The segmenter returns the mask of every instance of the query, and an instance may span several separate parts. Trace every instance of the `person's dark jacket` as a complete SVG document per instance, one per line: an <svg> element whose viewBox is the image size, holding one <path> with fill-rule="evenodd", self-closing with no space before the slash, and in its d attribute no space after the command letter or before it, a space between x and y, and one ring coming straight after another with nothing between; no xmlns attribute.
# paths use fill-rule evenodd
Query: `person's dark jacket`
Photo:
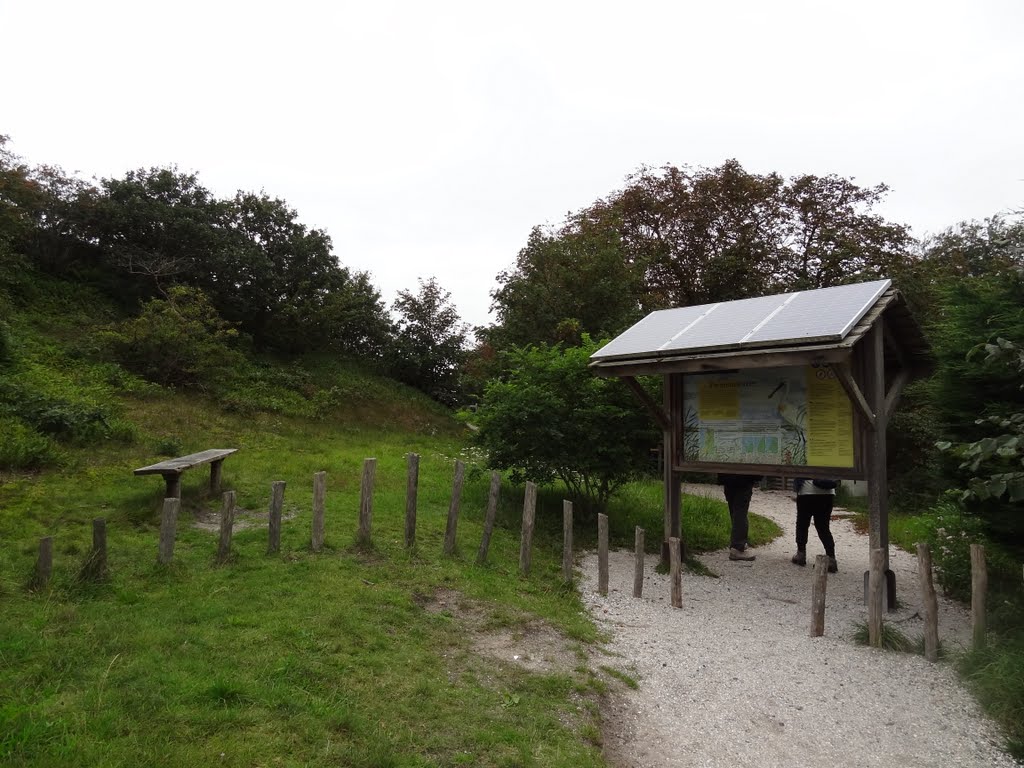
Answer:
<svg viewBox="0 0 1024 768"><path fill-rule="evenodd" d="M730 487L752 487L761 481L763 476L738 474L718 474L717 479L718 484Z"/></svg>

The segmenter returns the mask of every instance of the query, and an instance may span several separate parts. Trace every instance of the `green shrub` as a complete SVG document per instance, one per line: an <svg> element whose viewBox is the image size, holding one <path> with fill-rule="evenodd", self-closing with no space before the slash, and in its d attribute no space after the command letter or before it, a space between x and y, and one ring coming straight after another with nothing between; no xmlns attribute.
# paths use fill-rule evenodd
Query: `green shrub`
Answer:
<svg viewBox="0 0 1024 768"><path fill-rule="evenodd" d="M971 571L970 544L984 542L983 523L979 518L965 515L957 503L944 499L923 516L926 522L925 535L931 551L933 562L940 585L948 596L967 602L971 596Z"/></svg>
<svg viewBox="0 0 1024 768"><path fill-rule="evenodd" d="M109 355L127 369L154 383L167 386L217 385L232 378L235 371L246 363L244 355L232 347L238 336L237 331L219 316L205 295L197 289L176 287L169 292L168 300L154 299L145 305L139 317L110 327L101 334L101 344Z"/></svg>
<svg viewBox="0 0 1024 768"><path fill-rule="evenodd" d="M15 470L33 470L61 464L63 456L53 441L37 432L18 420L0 415L0 469Z"/></svg>
<svg viewBox="0 0 1024 768"><path fill-rule="evenodd" d="M510 471L514 483L527 479L544 485L560 479L583 514L603 510L614 492L624 484L643 475L650 462L650 451L657 439L651 420L630 392L617 381L594 376L588 367L590 356L600 345L585 337L579 347L534 347L510 350L507 354L508 370L504 378L489 381L476 413L475 443L487 452L491 468Z"/></svg>
<svg viewBox="0 0 1024 768"><path fill-rule="evenodd" d="M156 453L161 456L174 457L184 454L183 442L177 437L167 437L158 441L155 447Z"/></svg>
<svg viewBox="0 0 1024 768"><path fill-rule="evenodd" d="M65 397L34 385L35 376L27 375L0 377L0 415L17 418L37 432L64 441L89 442L109 435L108 408L78 392L69 391Z"/></svg>

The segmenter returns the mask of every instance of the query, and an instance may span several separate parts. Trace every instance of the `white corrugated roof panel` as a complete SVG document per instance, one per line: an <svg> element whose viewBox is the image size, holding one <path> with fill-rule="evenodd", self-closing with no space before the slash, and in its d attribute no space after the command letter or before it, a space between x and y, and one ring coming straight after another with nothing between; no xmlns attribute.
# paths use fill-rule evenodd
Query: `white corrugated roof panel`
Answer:
<svg viewBox="0 0 1024 768"><path fill-rule="evenodd" d="M890 286L890 279L869 282L653 312L591 356L595 360L663 354L667 356L698 351L771 347L787 344L817 341L841 341Z"/></svg>

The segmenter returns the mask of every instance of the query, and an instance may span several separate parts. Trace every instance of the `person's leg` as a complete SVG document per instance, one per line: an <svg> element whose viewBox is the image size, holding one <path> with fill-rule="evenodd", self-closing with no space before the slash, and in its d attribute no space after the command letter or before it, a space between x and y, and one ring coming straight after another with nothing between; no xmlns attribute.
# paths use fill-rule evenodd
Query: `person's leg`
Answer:
<svg viewBox="0 0 1024 768"><path fill-rule="evenodd" d="M747 514L752 493L752 489L748 487L725 486L725 493L730 515L731 529L729 559L734 560L748 561L756 559L754 553L747 550L746 541L748 530Z"/></svg>
<svg viewBox="0 0 1024 768"><path fill-rule="evenodd" d="M726 496L729 508L731 523L731 538L730 547L742 551L746 548L749 529L748 515L750 502L752 497L752 487L740 487L726 488Z"/></svg>
<svg viewBox="0 0 1024 768"><path fill-rule="evenodd" d="M813 520L816 531L828 557L835 558L835 542L830 530L830 518L833 510L834 496L823 494L807 498L814 500Z"/></svg>
<svg viewBox="0 0 1024 768"><path fill-rule="evenodd" d="M834 502L834 496L823 494L814 496L815 501L813 518L816 531L829 559L828 571L834 573L838 571L837 561L835 557L835 542L830 530L830 519Z"/></svg>
<svg viewBox="0 0 1024 768"><path fill-rule="evenodd" d="M806 495L798 495L796 502L797 515L796 520L796 536L797 552L792 559L795 564L806 565L806 548L812 516L812 505L808 503L813 497Z"/></svg>

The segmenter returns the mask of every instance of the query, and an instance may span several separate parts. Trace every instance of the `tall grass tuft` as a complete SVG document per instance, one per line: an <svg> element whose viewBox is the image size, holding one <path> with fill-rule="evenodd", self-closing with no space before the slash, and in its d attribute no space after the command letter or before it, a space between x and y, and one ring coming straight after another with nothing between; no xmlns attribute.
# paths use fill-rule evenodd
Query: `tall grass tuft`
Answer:
<svg viewBox="0 0 1024 768"><path fill-rule="evenodd" d="M1019 635L1011 638L990 637L988 644L984 649L968 651L959 661L959 669L988 714L1001 723L1005 730L1008 749L1017 760L1024 760L1024 637Z"/></svg>
<svg viewBox="0 0 1024 768"><path fill-rule="evenodd" d="M924 646L923 639L918 640L910 638L897 628L889 624L883 624L881 642L881 647L886 650L907 653L919 653L923 655ZM861 645L869 645L870 639L869 628L867 622L861 622L856 625L854 633L854 641Z"/></svg>

